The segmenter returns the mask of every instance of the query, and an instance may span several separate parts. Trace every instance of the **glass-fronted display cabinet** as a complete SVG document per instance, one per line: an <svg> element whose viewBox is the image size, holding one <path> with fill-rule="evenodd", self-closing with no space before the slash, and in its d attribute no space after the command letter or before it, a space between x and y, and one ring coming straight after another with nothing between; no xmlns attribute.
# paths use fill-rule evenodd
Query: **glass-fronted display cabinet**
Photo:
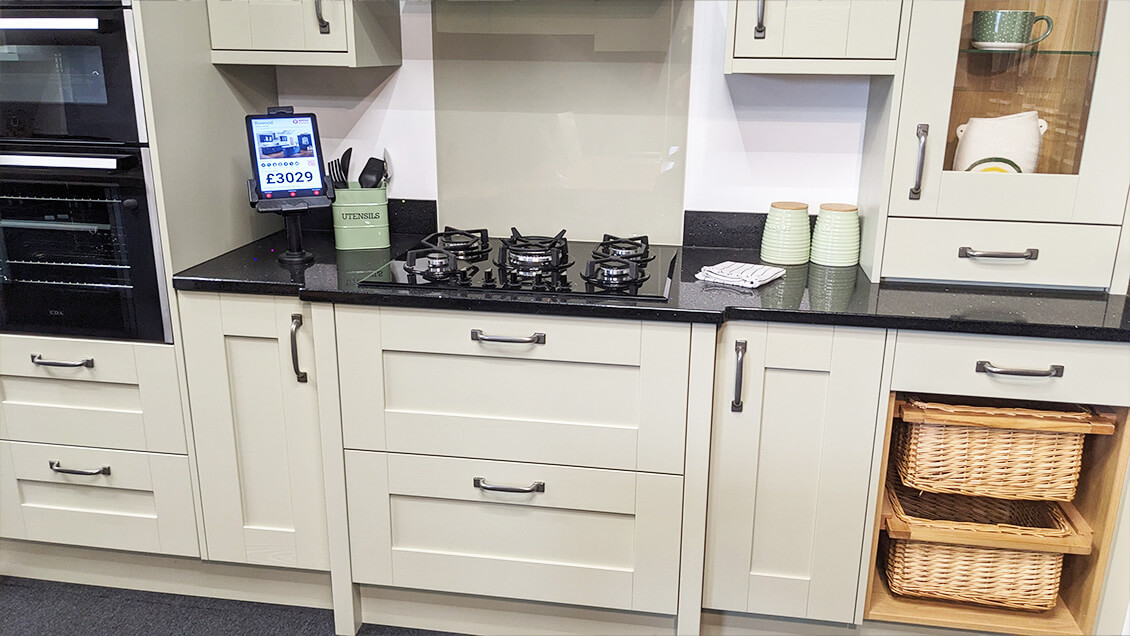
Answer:
<svg viewBox="0 0 1130 636"><path fill-rule="evenodd" d="M897 146L891 216L995 219L1119 224L1130 166L1128 139L1126 45L1125 3L1117 0L918 0L914 3Z"/></svg>

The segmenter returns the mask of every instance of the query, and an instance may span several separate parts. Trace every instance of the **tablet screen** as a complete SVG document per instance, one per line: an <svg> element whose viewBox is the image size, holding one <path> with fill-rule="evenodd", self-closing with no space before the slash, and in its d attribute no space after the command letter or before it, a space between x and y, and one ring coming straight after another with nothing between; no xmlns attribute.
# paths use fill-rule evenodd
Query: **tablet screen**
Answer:
<svg viewBox="0 0 1130 636"><path fill-rule="evenodd" d="M323 194L324 187L316 122L313 114L289 114L272 116L248 116L249 142L252 148L252 158L256 171L260 193L265 199L319 196Z"/></svg>

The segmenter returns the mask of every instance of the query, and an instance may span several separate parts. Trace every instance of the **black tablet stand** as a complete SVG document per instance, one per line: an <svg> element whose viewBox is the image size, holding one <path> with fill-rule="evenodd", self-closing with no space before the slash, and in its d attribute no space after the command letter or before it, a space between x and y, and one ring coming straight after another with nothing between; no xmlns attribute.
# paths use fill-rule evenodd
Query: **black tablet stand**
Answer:
<svg viewBox="0 0 1130 636"><path fill-rule="evenodd" d="M275 213L284 217L287 239L287 250L277 258L282 264L308 264L314 262L314 255L303 248L302 241L301 216L310 211L319 210L327 210L332 206L333 186L327 182L324 189L325 195L292 199L266 199L261 197L255 179L249 179L247 183L249 202L259 213Z"/></svg>

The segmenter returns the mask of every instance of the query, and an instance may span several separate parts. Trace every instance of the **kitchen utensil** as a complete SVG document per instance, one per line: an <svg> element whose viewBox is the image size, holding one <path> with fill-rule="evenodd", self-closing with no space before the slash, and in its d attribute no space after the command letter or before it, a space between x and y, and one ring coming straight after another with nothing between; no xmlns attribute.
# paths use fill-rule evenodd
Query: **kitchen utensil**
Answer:
<svg viewBox="0 0 1130 636"><path fill-rule="evenodd" d="M1016 10L987 10L973 12L971 43L974 48L985 50L1006 51L1016 51L1035 44L1045 39L1051 34L1053 27L1053 20L1045 15L1037 16L1034 11ZM1045 33L1034 39L1030 39L1033 27L1036 21L1045 21Z"/></svg>
<svg viewBox="0 0 1130 636"><path fill-rule="evenodd" d="M330 161L327 167L327 175L335 189L345 189L347 186L347 182L341 170L340 162L337 158Z"/></svg>
<svg viewBox="0 0 1130 636"><path fill-rule="evenodd" d="M362 188L374 188L380 186L385 176L385 165L383 161L374 157L370 157L366 163L359 176L358 182Z"/></svg>
<svg viewBox="0 0 1130 636"><path fill-rule="evenodd" d="M352 149L350 146L343 153L340 160L342 179L348 184L349 171Z"/></svg>
<svg viewBox="0 0 1130 636"><path fill-rule="evenodd" d="M1032 173L1036 171L1043 134L1048 130L1047 122L1039 118L1039 113L1033 110L1000 117L988 118L973 117L965 124L959 125L956 129L958 140L953 167L955 171L1013 173Z"/></svg>
<svg viewBox="0 0 1130 636"><path fill-rule="evenodd" d="M389 153L386 147L383 152L384 172L384 181L386 185L390 182L392 178L391 161Z"/></svg>
<svg viewBox="0 0 1130 636"><path fill-rule="evenodd" d="M795 265L808 262L810 250L810 228L807 204L799 202L774 202L771 206L763 233L761 247L761 258L763 262L775 265Z"/></svg>

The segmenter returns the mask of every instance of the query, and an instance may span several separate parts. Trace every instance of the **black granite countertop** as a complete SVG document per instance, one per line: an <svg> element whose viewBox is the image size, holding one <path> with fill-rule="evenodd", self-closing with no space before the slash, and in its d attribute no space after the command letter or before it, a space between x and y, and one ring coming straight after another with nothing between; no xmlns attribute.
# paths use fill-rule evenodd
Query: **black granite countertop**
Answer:
<svg viewBox="0 0 1130 636"><path fill-rule="evenodd" d="M608 298L602 299L516 294L503 291L370 287L359 287L357 282L415 244L420 234L392 234L392 247L380 250L336 251L331 231L306 232L306 246L315 256L315 264L291 271L279 264L275 256L285 248L285 235L279 232L174 275L174 287L179 290L299 296L302 300L337 303L688 322L719 323L730 320L750 320L1130 342L1130 300L1127 296L1080 292L899 283L873 284L860 267L834 268L811 264L787 267L785 277L753 291L697 281L693 276L703 266L729 260L759 263L757 250L685 247L680 250L677 276L668 302Z"/></svg>

